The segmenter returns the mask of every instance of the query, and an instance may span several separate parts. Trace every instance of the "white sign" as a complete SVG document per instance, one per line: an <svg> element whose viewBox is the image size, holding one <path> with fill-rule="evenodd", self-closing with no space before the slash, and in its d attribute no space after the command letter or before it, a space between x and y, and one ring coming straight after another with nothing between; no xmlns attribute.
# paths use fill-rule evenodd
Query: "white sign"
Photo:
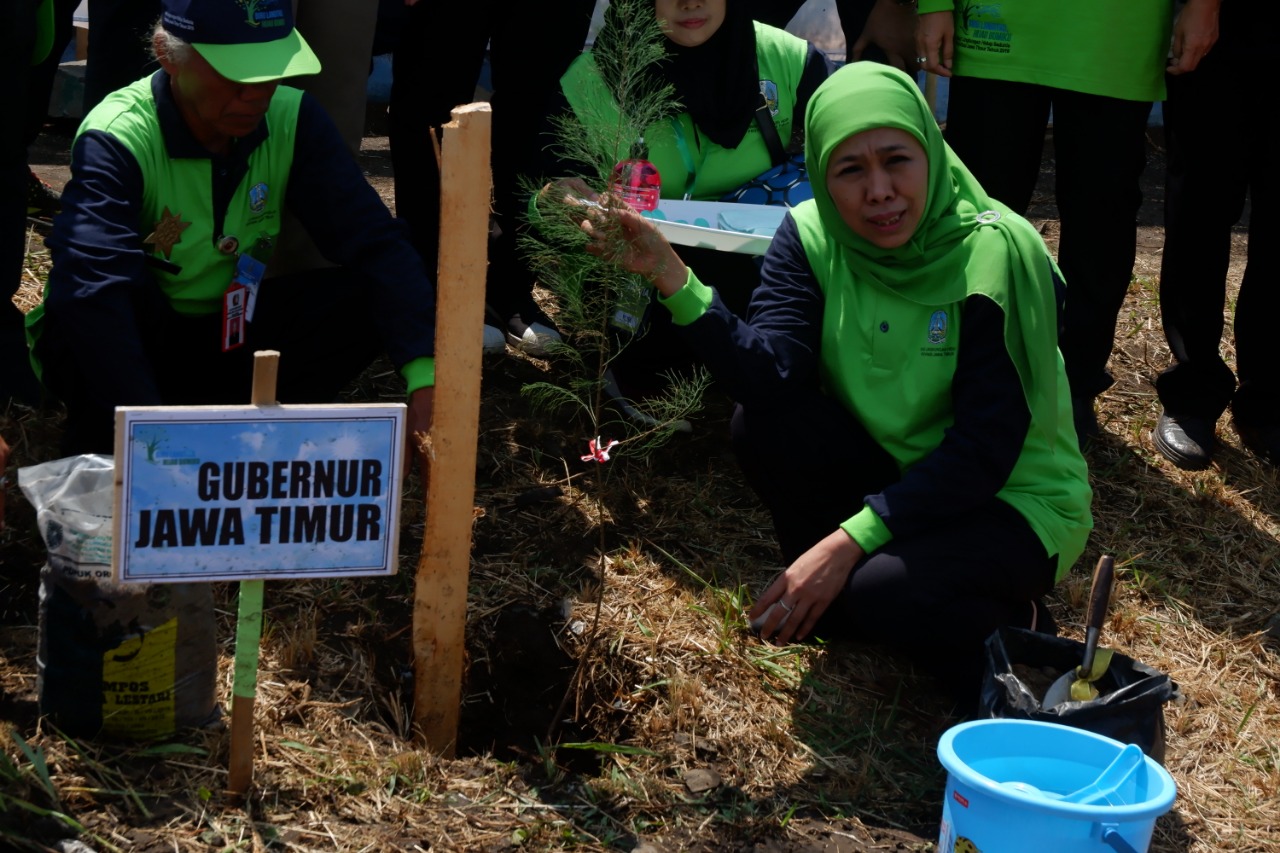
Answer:
<svg viewBox="0 0 1280 853"><path fill-rule="evenodd" d="M229 407L122 407L117 409L113 566L116 579L123 582L175 582L384 575L396 572L406 406L392 405Z"/></svg>

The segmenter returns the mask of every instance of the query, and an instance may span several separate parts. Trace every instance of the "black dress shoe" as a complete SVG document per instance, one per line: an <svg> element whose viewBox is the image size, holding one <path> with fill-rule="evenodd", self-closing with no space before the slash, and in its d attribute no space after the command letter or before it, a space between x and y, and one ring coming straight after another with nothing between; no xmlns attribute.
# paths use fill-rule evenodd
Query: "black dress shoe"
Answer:
<svg viewBox="0 0 1280 853"><path fill-rule="evenodd" d="M1249 451L1263 460L1275 465L1280 465L1280 424L1268 425L1256 425L1241 423L1239 419L1233 418L1233 425L1243 444Z"/></svg>
<svg viewBox="0 0 1280 853"><path fill-rule="evenodd" d="M1198 470L1208 467L1216 445L1215 428L1216 420L1197 416L1174 416L1162 411L1159 417L1152 436L1156 448L1177 467L1188 470Z"/></svg>

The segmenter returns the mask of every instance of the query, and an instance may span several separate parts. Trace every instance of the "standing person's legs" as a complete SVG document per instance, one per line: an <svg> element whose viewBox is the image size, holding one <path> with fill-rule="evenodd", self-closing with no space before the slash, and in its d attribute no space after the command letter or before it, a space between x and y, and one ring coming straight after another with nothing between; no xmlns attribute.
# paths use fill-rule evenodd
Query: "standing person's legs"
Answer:
<svg viewBox="0 0 1280 853"><path fill-rule="evenodd" d="M295 25L319 58L322 67L321 74L299 78L294 82L318 100L337 126L353 157L358 156L364 127L367 86L378 7L377 0L294 0ZM330 265L295 217L286 211L270 267L270 275L279 275Z"/></svg>
<svg viewBox="0 0 1280 853"><path fill-rule="evenodd" d="M396 215L409 223L414 243L434 278L438 255L440 175L429 130L449 121L452 107L472 102L492 24L503 12L490 3L470 4L420 2L408 8L400 38L393 54L393 75L389 111L389 140L394 170Z"/></svg>
<svg viewBox="0 0 1280 853"><path fill-rule="evenodd" d="M981 184L988 194L1020 214L1026 212L1039 175L1052 90L1030 84L965 77L951 77L945 135L948 143Z"/></svg>
<svg viewBox="0 0 1280 853"><path fill-rule="evenodd" d="M1215 424L1233 397L1235 377L1220 354L1232 227L1242 212L1252 157L1221 158L1224 129L1245 130L1250 102L1241 97L1240 80L1226 71L1213 53L1191 74L1167 77L1168 97L1164 105L1164 125L1168 160L1165 199L1165 232L1159 294L1162 323L1175 363L1157 378L1156 387L1163 409L1152 436L1156 448L1179 467L1195 469L1207 466L1216 445Z"/></svg>
<svg viewBox="0 0 1280 853"><path fill-rule="evenodd" d="M364 130L366 98L378 8L378 0L294 0L295 26L306 39L321 62L322 69L319 74L296 79L295 83L317 99L333 119L353 156L358 155Z"/></svg>
<svg viewBox="0 0 1280 853"><path fill-rule="evenodd" d="M0 129L0 237L3 241L3 283L0 287L0 313L6 328L11 320L10 311L18 312L9 300L16 291L21 280L26 240L26 191L28 178L26 129L21 121L7 120ZM0 5L0 72L17 101L16 113L20 116L25 113L29 90L28 82L32 71L31 60L36 41L38 0L12 0ZM21 326L21 314L17 323Z"/></svg>
<svg viewBox="0 0 1280 853"><path fill-rule="evenodd" d="M583 49L595 0L573 0L560 4L553 16L540 4L518 4L505 8L489 47L494 90L492 161L495 209L501 233L492 243L486 291L487 303L513 345L526 339L526 328L531 322L550 323L532 300L533 273L519 253L517 239L529 201L519 184L522 176L537 179L544 159L543 148L554 141L540 136L547 123L547 115L564 73ZM537 61L531 61L531 46L536 45Z"/></svg>
<svg viewBox="0 0 1280 853"><path fill-rule="evenodd" d="M1234 82L1221 79L1207 58L1193 74L1167 77L1168 99L1163 107L1168 164L1165 200L1165 234L1160 283L1160 310L1165 333L1176 363L1160 376L1156 384L1164 408L1175 415L1192 415L1215 422L1230 402L1236 381L1220 354L1226 275L1230 259L1231 228L1240 217L1246 195L1250 157L1220 158L1224 129L1248 123L1238 110L1248 107L1233 96Z"/></svg>
<svg viewBox="0 0 1280 853"><path fill-rule="evenodd" d="M26 152L27 145L24 122L10 118L5 122L0 134L0 255L4 258L0 291L0 407L4 406L12 395L38 400L39 390L28 363L22 312L11 302L21 283L27 238L26 203L29 175ZM18 99L16 114L22 117L29 89L28 83L36 37L36 0L9 0L0 5L0 73Z"/></svg>
<svg viewBox="0 0 1280 853"><path fill-rule="evenodd" d="M1092 419L1092 399L1113 383L1106 366L1113 346L1116 322L1132 275L1136 241L1136 214L1141 202L1139 179L1145 165L1146 123L1152 104L1055 90L1053 103L1056 164L1055 191L1059 208L1061 233L1057 259L1067 286L1061 347L1078 421L1085 406Z"/></svg>
<svg viewBox="0 0 1280 853"><path fill-rule="evenodd" d="M1249 189L1251 204L1247 266L1242 281L1235 314L1236 364L1240 385L1232 402L1234 425L1249 450L1280 466L1280 353L1273 339L1276 316L1280 316L1280 280L1276 269L1274 237L1278 233L1275 198L1263 190L1263 173L1274 159L1260 156L1250 159ZM1275 141L1266 122L1247 121L1246 144L1249 150L1264 151L1269 144L1274 152ZM1253 99L1251 109L1259 102Z"/></svg>
<svg viewBox="0 0 1280 853"><path fill-rule="evenodd" d="M150 33L160 14L160 0L94 0L88 4L89 22L84 101L85 113L112 92L154 71L157 66L150 53Z"/></svg>
<svg viewBox="0 0 1280 853"><path fill-rule="evenodd" d="M72 37L74 29L74 13L79 0L55 0L54 15L53 45L47 57L39 64L31 68L28 83L26 106L25 144L29 147L40 133L47 118L52 87L65 50Z"/></svg>
<svg viewBox="0 0 1280 853"><path fill-rule="evenodd" d="M1275 266L1277 225L1273 167L1279 149L1272 123L1258 116L1258 105L1267 102L1269 32L1258 26L1249 5L1230 4L1222 13L1220 39L1201 65L1214 59L1225 66L1223 92L1236 102L1230 134L1220 137L1229 150L1243 152L1237 160L1246 163L1250 204L1247 263L1235 309L1236 372L1241 383L1231 403L1234 426L1248 450L1280 466L1280 350L1274 342L1275 317L1280 316L1280 283ZM1264 188L1264 172L1269 185Z"/></svg>

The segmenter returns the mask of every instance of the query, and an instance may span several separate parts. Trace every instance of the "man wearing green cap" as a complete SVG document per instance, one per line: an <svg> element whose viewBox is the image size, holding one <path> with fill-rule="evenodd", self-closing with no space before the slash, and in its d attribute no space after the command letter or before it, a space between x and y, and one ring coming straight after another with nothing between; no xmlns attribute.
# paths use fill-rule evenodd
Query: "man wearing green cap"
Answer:
<svg viewBox="0 0 1280 853"><path fill-rule="evenodd" d="M293 23L289 0L166 0L152 42L162 70L109 96L86 117L73 145L70 181L49 242L53 263L43 304L28 316L34 359L46 385L68 404L65 450L70 453L111 452L114 406L241 403L250 397L253 351L274 348L282 353L277 397L283 402L329 402L383 350L409 384L409 435L430 429L434 379L434 289L420 259L364 177L323 109L300 90L279 84L282 78L318 73L321 65ZM287 208L336 267L262 280Z"/></svg>

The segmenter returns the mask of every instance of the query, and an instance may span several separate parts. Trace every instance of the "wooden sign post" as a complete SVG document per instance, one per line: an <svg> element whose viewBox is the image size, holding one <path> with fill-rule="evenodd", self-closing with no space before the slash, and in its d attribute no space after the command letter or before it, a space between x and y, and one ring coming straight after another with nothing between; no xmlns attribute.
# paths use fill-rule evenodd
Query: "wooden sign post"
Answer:
<svg viewBox="0 0 1280 853"><path fill-rule="evenodd" d="M240 582L236 635L228 773L228 789L234 796L243 796L251 783L253 767L253 717L263 616L264 580L246 580ZM255 352L251 402L255 406L277 405L276 390L280 353L275 351Z"/></svg>
<svg viewBox="0 0 1280 853"><path fill-rule="evenodd" d="M392 575L396 572L407 410L405 404L279 405L275 400L279 352L255 352L251 405L236 406L117 407L116 414L116 497L113 516L112 574L120 583L159 583L237 581L240 585L232 697L228 790L242 797L253 781L253 713L263 621L264 580Z"/></svg>
<svg viewBox="0 0 1280 853"><path fill-rule="evenodd" d="M415 667L414 724L430 751L451 758L455 752L461 691L478 433L484 302L491 194L490 147L491 112L487 103L457 107L445 128L441 168L441 227L437 286L436 389L430 445L432 471L427 495L425 534L416 578L413 623Z"/></svg>

